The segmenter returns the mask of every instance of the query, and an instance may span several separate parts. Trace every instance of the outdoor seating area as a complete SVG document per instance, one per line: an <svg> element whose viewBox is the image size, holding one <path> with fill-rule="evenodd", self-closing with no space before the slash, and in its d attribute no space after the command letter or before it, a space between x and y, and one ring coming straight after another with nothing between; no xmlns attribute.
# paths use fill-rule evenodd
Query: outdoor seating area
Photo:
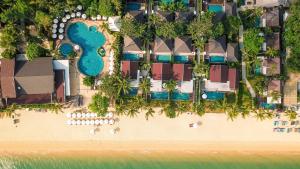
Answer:
<svg viewBox="0 0 300 169"><path fill-rule="evenodd" d="M73 113L67 113L67 115L66 115L68 119L67 121L67 125L96 125L94 126L103 125L112 125L115 123L115 119L112 117L114 116L112 112L107 113L105 117L100 117L95 113L87 113L75 112Z"/></svg>
<svg viewBox="0 0 300 169"><path fill-rule="evenodd" d="M288 120L285 116L279 113L277 113L273 122L273 132L282 133L300 133L300 115L298 114L296 119L292 120Z"/></svg>

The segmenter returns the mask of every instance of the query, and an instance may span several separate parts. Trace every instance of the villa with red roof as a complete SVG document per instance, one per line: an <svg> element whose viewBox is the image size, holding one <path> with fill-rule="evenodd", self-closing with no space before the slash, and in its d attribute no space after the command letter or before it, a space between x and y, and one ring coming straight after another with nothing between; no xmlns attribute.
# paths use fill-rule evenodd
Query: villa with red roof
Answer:
<svg viewBox="0 0 300 169"><path fill-rule="evenodd" d="M138 88L139 82L140 71L139 70L139 63L138 61L134 61L122 60L121 62L121 66L122 76L124 77L128 77L129 79L130 87L137 88Z"/></svg>

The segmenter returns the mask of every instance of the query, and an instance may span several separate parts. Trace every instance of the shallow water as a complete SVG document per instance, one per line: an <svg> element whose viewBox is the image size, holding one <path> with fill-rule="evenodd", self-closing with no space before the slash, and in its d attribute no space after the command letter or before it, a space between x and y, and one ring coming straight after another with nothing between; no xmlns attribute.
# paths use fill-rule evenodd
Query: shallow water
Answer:
<svg viewBox="0 0 300 169"><path fill-rule="evenodd" d="M275 155L268 156L262 155L232 155L228 156L219 154L202 155L190 154L181 155L163 154L159 154L156 156L144 154L128 154L128 156L109 156L103 155L80 156L73 152L72 157L68 156L55 155L37 155L15 156L7 155L0 157L0 169L57 169L55 168L63 169L107 169L300 169L300 156L291 155L287 156Z"/></svg>

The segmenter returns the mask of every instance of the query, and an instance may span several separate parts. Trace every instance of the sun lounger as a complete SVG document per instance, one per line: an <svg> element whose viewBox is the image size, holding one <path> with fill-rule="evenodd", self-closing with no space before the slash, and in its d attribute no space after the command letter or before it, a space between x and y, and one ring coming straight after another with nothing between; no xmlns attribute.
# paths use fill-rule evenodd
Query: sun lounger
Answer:
<svg viewBox="0 0 300 169"><path fill-rule="evenodd" d="M102 119L100 119L99 122L100 125L103 125L104 124L104 120Z"/></svg>
<svg viewBox="0 0 300 169"><path fill-rule="evenodd" d="M81 123L82 125L86 125L86 121L84 120L82 120Z"/></svg>
<svg viewBox="0 0 300 169"><path fill-rule="evenodd" d="M71 116L72 118L76 118L76 113L72 113Z"/></svg>
<svg viewBox="0 0 300 169"><path fill-rule="evenodd" d="M77 125L81 125L81 120L77 120L76 123Z"/></svg>
<svg viewBox="0 0 300 169"><path fill-rule="evenodd" d="M82 114L81 116L81 113L77 113L76 116L77 118L81 118Z"/></svg>
<svg viewBox="0 0 300 169"><path fill-rule="evenodd" d="M104 119L104 124L108 124L109 123L108 119Z"/></svg>
<svg viewBox="0 0 300 169"><path fill-rule="evenodd" d="M95 121L94 120L90 120L90 125L94 125L95 123Z"/></svg>
<svg viewBox="0 0 300 169"><path fill-rule="evenodd" d="M72 125L76 125L77 124L75 120L72 120Z"/></svg>
<svg viewBox="0 0 300 169"><path fill-rule="evenodd" d="M67 120L67 123L68 125L72 125L72 121L71 120Z"/></svg>
<svg viewBox="0 0 300 169"><path fill-rule="evenodd" d="M113 125L115 121L113 120L115 119L110 119L109 122L110 125Z"/></svg>

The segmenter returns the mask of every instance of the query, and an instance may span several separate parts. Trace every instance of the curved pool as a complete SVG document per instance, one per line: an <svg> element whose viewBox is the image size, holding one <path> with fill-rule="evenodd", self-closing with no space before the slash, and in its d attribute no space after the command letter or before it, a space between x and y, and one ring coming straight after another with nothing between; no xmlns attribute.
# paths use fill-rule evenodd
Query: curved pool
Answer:
<svg viewBox="0 0 300 169"><path fill-rule="evenodd" d="M64 43L60 45L59 50L59 51L62 56L67 57L72 51L73 53L73 48L71 44L67 43Z"/></svg>
<svg viewBox="0 0 300 169"><path fill-rule="evenodd" d="M82 49L82 54L78 62L78 68L80 72L86 75L91 76L97 76L102 70L104 66L103 60L97 51L100 47L104 45L106 40L104 35L100 32L98 32L96 26L88 27L85 23L81 22L75 22L70 25L67 30L67 34L69 39L74 43L79 45Z"/></svg>

